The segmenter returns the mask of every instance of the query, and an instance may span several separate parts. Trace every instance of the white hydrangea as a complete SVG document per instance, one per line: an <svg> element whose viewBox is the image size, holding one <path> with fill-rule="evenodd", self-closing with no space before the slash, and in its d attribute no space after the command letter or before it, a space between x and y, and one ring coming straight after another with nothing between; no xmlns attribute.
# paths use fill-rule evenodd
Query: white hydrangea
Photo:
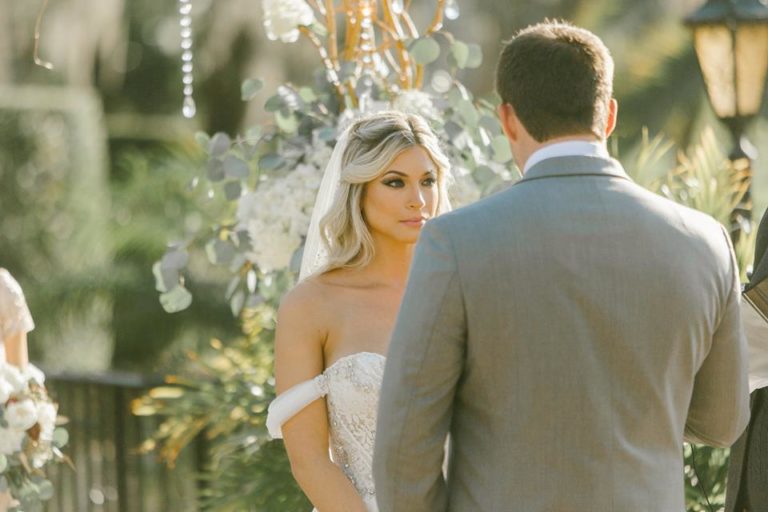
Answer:
<svg viewBox="0 0 768 512"><path fill-rule="evenodd" d="M16 429L9 429L0 427L0 455L11 456L20 451L21 451L24 438L26 434L25 431Z"/></svg>
<svg viewBox="0 0 768 512"><path fill-rule="evenodd" d="M292 43L297 41L300 35L298 27L311 25L315 21L313 10L305 0L262 0L262 5L264 13L264 24L268 38L272 40L280 40L286 43Z"/></svg>
<svg viewBox="0 0 768 512"><path fill-rule="evenodd" d="M25 431L35 425L38 419L38 412L37 408L32 400L26 399L17 402L13 402L7 405L4 417L11 429Z"/></svg>
<svg viewBox="0 0 768 512"><path fill-rule="evenodd" d="M434 120L439 119L440 114L435 107L431 96L425 92L417 90L404 90L392 101L392 108L401 112L417 114L428 120Z"/></svg>
<svg viewBox="0 0 768 512"><path fill-rule="evenodd" d="M241 196L238 205L238 227L247 230L253 249L245 255L264 272L287 268L294 253L299 247L308 230L316 194L320 184L322 172L318 166L307 164L300 164L296 169L281 177L274 177L261 183L256 190Z"/></svg>

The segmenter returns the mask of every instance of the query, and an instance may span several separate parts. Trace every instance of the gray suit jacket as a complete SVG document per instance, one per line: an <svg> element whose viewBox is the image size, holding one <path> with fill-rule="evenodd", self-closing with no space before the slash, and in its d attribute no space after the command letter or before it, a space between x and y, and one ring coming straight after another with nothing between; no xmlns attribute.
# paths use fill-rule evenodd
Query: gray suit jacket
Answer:
<svg viewBox="0 0 768 512"><path fill-rule="evenodd" d="M634 184L615 160L578 156L548 159L534 166L518 184L479 203L430 221L422 233L388 355L380 401L373 473L381 512L587 512L679 512L684 510L682 440L729 447L743 431L749 418L746 349L739 321L740 298L738 274L727 232L709 216L675 204ZM446 481L441 471L445 437L449 432L452 440Z"/></svg>

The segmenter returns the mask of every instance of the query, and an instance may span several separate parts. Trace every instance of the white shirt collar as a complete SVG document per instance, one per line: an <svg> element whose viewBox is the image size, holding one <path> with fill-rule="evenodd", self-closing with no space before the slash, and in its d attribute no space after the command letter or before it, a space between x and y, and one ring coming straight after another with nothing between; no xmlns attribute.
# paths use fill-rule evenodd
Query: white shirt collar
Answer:
<svg viewBox="0 0 768 512"><path fill-rule="evenodd" d="M566 141L547 145L534 152L528 159L524 167L523 175L533 166L542 161L550 158L570 156L588 156L604 158L610 158L605 142L601 141Z"/></svg>

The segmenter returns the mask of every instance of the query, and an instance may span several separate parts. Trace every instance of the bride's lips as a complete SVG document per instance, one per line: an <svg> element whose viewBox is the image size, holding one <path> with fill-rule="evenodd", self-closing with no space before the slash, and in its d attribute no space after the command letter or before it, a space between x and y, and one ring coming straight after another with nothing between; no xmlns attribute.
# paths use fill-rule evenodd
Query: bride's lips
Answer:
<svg viewBox="0 0 768 512"><path fill-rule="evenodd" d="M421 227L425 224L427 219L419 217L419 218L408 219L400 221L403 224L410 227Z"/></svg>

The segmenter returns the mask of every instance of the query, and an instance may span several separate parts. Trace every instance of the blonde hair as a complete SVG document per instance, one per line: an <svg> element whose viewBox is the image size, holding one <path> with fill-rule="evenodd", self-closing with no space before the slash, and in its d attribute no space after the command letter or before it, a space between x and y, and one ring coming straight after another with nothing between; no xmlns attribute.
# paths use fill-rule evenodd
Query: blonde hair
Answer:
<svg viewBox="0 0 768 512"><path fill-rule="evenodd" d="M358 119L351 127L347 144L342 157L340 184L329 211L320 222L321 240L328 252L328 263L320 272L325 272L339 268L354 268L366 266L374 257L373 240L362 213L362 201L366 185L382 175L394 159L403 151L415 146L423 147L437 168L438 198L437 215L451 210L447 189L450 167L448 159L441 149L438 138L423 118L417 115L387 110Z"/></svg>

